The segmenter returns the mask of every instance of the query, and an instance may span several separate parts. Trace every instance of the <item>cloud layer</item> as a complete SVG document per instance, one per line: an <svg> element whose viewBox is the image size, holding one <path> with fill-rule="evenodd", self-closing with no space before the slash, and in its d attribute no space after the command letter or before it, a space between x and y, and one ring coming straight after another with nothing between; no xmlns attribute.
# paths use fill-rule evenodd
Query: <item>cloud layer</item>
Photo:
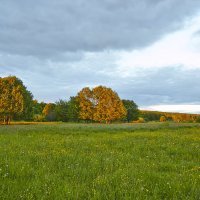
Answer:
<svg viewBox="0 0 200 200"><path fill-rule="evenodd" d="M140 48L150 44L164 35L171 31L179 28L187 17L191 16L198 10L200 3L198 0L155 0L151 1L147 0L101 0L89 0L91 1L79 0L72 1L64 0L59 1L53 0L40 0L32 1L20 0L16 1L10 0L3 0L0 9L1 16L0 17L0 37L1 51L9 54L28 55L40 57L43 56L49 59L56 56L67 52L88 51L101 51L107 49L127 49Z"/></svg>
<svg viewBox="0 0 200 200"><path fill-rule="evenodd" d="M16 75L21 78L37 99L45 101L55 101L60 98L64 99L77 93L81 88L86 86L107 85L117 91L121 97L135 100L137 104L142 107L161 104L200 104L199 84L200 64L199 60L200 54L199 46L200 42L200 18L198 14L200 10L200 0L123 0L92 0L88 1L82 0L69 1L43 0L30 1L22 0L2 0L0 11L0 76Z"/></svg>

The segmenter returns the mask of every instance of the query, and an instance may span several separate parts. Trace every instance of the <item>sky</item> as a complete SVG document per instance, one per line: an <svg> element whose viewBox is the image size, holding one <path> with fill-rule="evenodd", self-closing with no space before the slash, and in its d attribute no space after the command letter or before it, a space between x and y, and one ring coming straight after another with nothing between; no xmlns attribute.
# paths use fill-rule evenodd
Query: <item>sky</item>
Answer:
<svg viewBox="0 0 200 200"><path fill-rule="evenodd" d="M15 75L21 79L38 101L53 102L73 96L84 87L93 87L100 85L110 87L117 92L122 99L134 100L141 109L179 112L200 113L200 0L194 0L86 0L37 0L33 1L21 0L1 0L0 11L0 77Z"/></svg>

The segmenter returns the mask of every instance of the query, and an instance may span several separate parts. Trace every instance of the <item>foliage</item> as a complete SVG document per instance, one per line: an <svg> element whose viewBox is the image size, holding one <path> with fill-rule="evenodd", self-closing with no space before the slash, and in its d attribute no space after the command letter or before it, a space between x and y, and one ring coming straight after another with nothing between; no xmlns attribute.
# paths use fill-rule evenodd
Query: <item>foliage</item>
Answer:
<svg viewBox="0 0 200 200"><path fill-rule="evenodd" d="M55 106L55 110L56 120L58 121L67 122L68 120L68 102L63 100L58 100L60 101L56 102Z"/></svg>
<svg viewBox="0 0 200 200"><path fill-rule="evenodd" d="M15 125L7 127L0 125L0 199L70 199L75 199L79 200L88 199L151 199L199 199L200 183L199 173L200 153L200 142L199 137L200 127L185 127L177 127L185 124L175 124L168 128L163 123L127 124L122 125L116 124L107 125L101 124L97 125L89 124L64 124L56 125L33 125L25 126Z"/></svg>
<svg viewBox="0 0 200 200"><path fill-rule="evenodd" d="M142 110L141 112L140 110L140 115L147 121L159 121L161 116L164 116L165 117L167 121L182 122L195 122L198 117L199 116L200 116L199 114L194 114L178 113L166 112L150 111L146 111Z"/></svg>
<svg viewBox="0 0 200 200"><path fill-rule="evenodd" d="M77 95L76 97L72 97L68 100L59 100L58 102L49 104L35 100L32 100L33 98L32 94L28 91L21 80L14 76L9 76L11 77L0 78L0 122L8 124L11 118L14 120L19 121L25 120L26 121L51 121L74 122L78 122L82 120L85 122L92 122L109 123L113 121L122 122L136 122L163 121L186 122L199 122L200 115L198 114L175 113L151 111L139 111L136 103L131 100L120 100L118 94L111 89L103 86L99 86L92 89L88 87L83 88Z"/></svg>
<svg viewBox="0 0 200 200"><path fill-rule="evenodd" d="M94 120L94 121L110 123L112 121L114 121L120 119L126 115L126 110L122 102L116 92L112 91L112 89L111 88L107 88L103 86L99 86L97 87L96 87L91 90L87 87L82 89L78 94L78 99L80 108L80 112L79 115L81 119L88 120Z"/></svg>
<svg viewBox="0 0 200 200"><path fill-rule="evenodd" d="M139 117L139 119L135 122L140 123L144 123L145 121L145 119L141 117Z"/></svg>
<svg viewBox="0 0 200 200"><path fill-rule="evenodd" d="M37 100L33 100L33 114L36 115L41 115L43 110L46 105L46 103L42 102L40 104Z"/></svg>
<svg viewBox="0 0 200 200"><path fill-rule="evenodd" d="M147 121L159 121L161 116L163 115L159 112L151 111L141 111L140 113L141 117L142 117Z"/></svg>
<svg viewBox="0 0 200 200"><path fill-rule="evenodd" d="M56 121L60 121L64 122L71 121L77 122L79 117L79 106L78 101L76 97L70 97L70 99L69 101L59 100L55 105L55 109Z"/></svg>
<svg viewBox="0 0 200 200"><path fill-rule="evenodd" d="M44 115L40 115L38 114L33 116L33 121L36 122L44 122L45 120L45 116Z"/></svg>
<svg viewBox="0 0 200 200"><path fill-rule="evenodd" d="M76 97L70 97L70 100L68 102L68 120L72 122L78 122L79 120L79 105L78 98Z"/></svg>
<svg viewBox="0 0 200 200"><path fill-rule="evenodd" d="M80 119L87 120L93 120L94 116L93 116L94 114L95 104L92 92L89 87L87 87L83 88L78 94L77 97L79 104L80 111L79 114Z"/></svg>
<svg viewBox="0 0 200 200"><path fill-rule="evenodd" d="M32 117L32 95L26 88L21 80L14 76L8 76L10 77L0 78L0 112L4 117L6 124L8 124L11 118L11 117L16 116L22 116L26 119L28 119Z"/></svg>
<svg viewBox="0 0 200 200"><path fill-rule="evenodd" d="M46 104L44 108L42 113L45 117L47 121L55 121L56 119L55 108L55 104L51 103L47 103L49 104Z"/></svg>
<svg viewBox="0 0 200 200"><path fill-rule="evenodd" d="M196 119L196 122L199 123L200 123L200 117L199 115Z"/></svg>
<svg viewBox="0 0 200 200"><path fill-rule="evenodd" d="M138 119L139 115L139 112L137 104L132 100L122 100L123 104L127 111L127 113L125 117L125 120L128 122L130 122Z"/></svg>
<svg viewBox="0 0 200 200"><path fill-rule="evenodd" d="M166 121L166 117L165 116L161 116L160 118L160 122L165 122Z"/></svg>

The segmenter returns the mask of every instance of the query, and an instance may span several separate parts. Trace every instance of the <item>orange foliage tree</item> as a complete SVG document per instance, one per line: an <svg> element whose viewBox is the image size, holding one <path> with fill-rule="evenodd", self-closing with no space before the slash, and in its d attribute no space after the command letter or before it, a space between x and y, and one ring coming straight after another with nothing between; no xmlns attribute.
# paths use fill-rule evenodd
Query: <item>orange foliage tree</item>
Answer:
<svg viewBox="0 0 200 200"><path fill-rule="evenodd" d="M126 114L127 112L124 106L117 93L111 90L113 89L102 86L99 86L92 89L88 88L89 87L84 88L79 92L77 97L79 102L80 109L79 116L80 118L86 120L90 120L109 123L116 120L123 118Z"/></svg>
<svg viewBox="0 0 200 200"><path fill-rule="evenodd" d="M55 116L55 104L51 103L47 103L49 104L46 104L42 112L42 113L48 121L54 121L56 117Z"/></svg>
<svg viewBox="0 0 200 200"><path fill-rule="evenodd" d="M77 98L79 106L80 109L79 114L80 119L87 120L93 120L94 110L95 108L93 100L93 96L92 92L89 87L86 87L84 88L78 93Z"/></svg>
<svg viewBox="0 0 200 200"><path fill-rule="evenodd" d="M9 124L11 119L14 115L27 115L31 112L32 104L32 95L26 88L21 80L14 76L10 76L8 77L0 78L0 114L3 116L5 124Z"/></svg>
<svg viewBox="0 0 200 200"><path fill-rule="evenodd" d="M166 121L166 117L165 116L161 116L160 118L160 122L165 122Z"/></svg>

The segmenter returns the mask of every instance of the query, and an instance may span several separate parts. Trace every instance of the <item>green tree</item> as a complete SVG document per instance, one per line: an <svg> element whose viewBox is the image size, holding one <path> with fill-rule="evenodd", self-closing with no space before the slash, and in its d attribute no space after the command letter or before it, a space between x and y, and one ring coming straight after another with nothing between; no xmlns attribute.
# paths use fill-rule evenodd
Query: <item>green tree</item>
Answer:
<svg viewBox="0 0 200 200"><path fill-rule="evenodd" d="M70 97L70 100L68 102L68 113L67 111L68 115L68 120L71 121L78 122L79 120L79 110L80 112L78 98L76 97Z"/></svg>
<svg viewBox="0 0 200 200"><path fill-rule="evenodd" d="M68 120L68 102L63 100L58 100L60 101L56 102L55 108L56 120L59 121L67 122Z"/></svg>
<svg viewBox="0 0 200 200"><path fill-rule="evenodd" d="M127 115L125 116L125 120L128 122L130 122L138 119L139 115L139 112L137 104L132 100L122 100L123 104L127 111Z"/></svg>
<svg viewBox="0 0 200 200"><path fill-rule="evenodd" d="M145 120L145 121L149 122L147 121L159 121L161 116L163 115L159 112L155 111L140 111L141 118L142 116Z"/></svg>
<svg viewBox="0 0 200 200"><path fill-rule="evenodd" d="M37 100L33 100L33 114L36 115L41 115L43 110L46 105L46 103L42 102L40 104Z"/></svg>
<svg viewBox="0 0 200 200"><path fill-rule="evenodd" d="M196 119L196 122L199 123L200 123L200 117L199 115Z"/></svg>
<svg viewBox="0 0 200 200"><path fill-rule="evenodd" d="M38 122L45 121L45 117L42 112L43 112L43 110L46 105L46 103L42 102L39 103L37 100L33 100L33 120L36 121L40 121Z"/></svg>
<svg viewBox="0 0 200 200"><path fill-rule="evenodd" d="M15 116L23 116L28 119L32 116L32 101L33 97L32 95L26 88L21 80L14 76L10 76L8 77L0 78L0 112L4 119L5 124L9 124L12 117Z"/></svg>

